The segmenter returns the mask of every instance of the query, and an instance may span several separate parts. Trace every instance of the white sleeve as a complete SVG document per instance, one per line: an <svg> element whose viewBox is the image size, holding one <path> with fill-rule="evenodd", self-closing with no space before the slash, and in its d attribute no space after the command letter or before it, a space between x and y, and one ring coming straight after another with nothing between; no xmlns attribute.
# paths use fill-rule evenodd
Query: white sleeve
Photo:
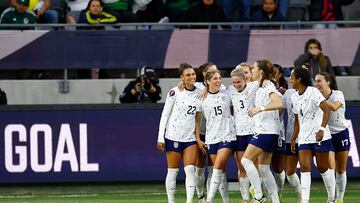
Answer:
<svg viewBox="0 0 360 203"><path fill-rule="evenodd" d="M158 138L157 142L164 143L165 143L165 139L164 138L166 126L174 104L176 100L176 97L178 93L173 89L171 89L167 95L167 96L164 107L162 113L160 123L159 125Z"/></svg>
<svg viewBox="0 0 360 203"><path fill-rule="evenodd" d="M313 88L314 91L313 92L312 97L314 101L317 106L320 106L321 102L322 102L326 99L325 98L322 94L317 88Z"/></svg>
<svg viewBox="0 0 360 203"><path fill-rule="evenodd" d="M281 98L283 105L284 108L287 108L287 102L288 92L287 90Z"/></svg>
<svg viewBox="0 0 360 203"><path fill-rule="evenodd" d="M292 110L294 114L298 114L298 107L297 109L295 94L293 94L291 98L291 100Z"/></svg>
<svg viewBox="0 0 360 203"><path fill-rule="evenodd" d="M264 88L266 92L266 93L270 98L270 94L272 93L275 93L280 96L282 96L280 92L276 89L275 85L271 82L268 83L270 84L267 84Z"/></svg>
<svg viewBox="0 0 360 203"><path fill-rule="evenodd" d="M340 91L334 91L334 101L339 101L341 103L344 108L345 105L345 101L343 93Z"/></svg>

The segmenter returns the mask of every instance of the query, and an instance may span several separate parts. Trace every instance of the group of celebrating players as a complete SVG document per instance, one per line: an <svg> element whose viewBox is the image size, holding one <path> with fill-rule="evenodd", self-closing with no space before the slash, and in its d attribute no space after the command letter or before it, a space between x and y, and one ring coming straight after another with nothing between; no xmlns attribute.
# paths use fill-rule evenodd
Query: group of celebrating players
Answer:
<svg viewBox="0 0 360 203"><path fill-rule="evenodd" d="M231 73L231 85L226 88L222 83L221 73L213 63L204 63L198 70L200 74L196 77L195 69L190 64L181 64L179 70L181 83L168 92L160 122L157 144L157 149L166 151L168 169L166 179L166 190L169 203L175 202L176 179L179 169L180 161L182 157L186 177L185 182L187 203L192 202L196 190L200 202L212 202L218 190L224 202L229 202L229 198L226 174L226 163L233 154L236 158L238 169L238 178L243 202L265 202L266 198L262 191L267 191L267 196L273 203L279 203L284 183L286 178L298 195L297 202L308 203L310 198L312 156L316 157L317 167L323 180L328 196L328 202L342 203L347 181L346 170L350 141L345 118L345 100L342 92L337 89L336 82L333 76L327 73L321 72L312 77L309 70L303 67L296 67L291 70L290 82L293 89L288 89L286 81L282 75L282 67L267 60L257 60L252 67L249 63L240 63ZM208 177L205 185L205 164L207 158ZM299 161L300 167L300 180L295 170ZM254 192L251 200L249 189ZM269 166L272 165L273 174ZM286 117L288 122L283 122Z"/></svg>

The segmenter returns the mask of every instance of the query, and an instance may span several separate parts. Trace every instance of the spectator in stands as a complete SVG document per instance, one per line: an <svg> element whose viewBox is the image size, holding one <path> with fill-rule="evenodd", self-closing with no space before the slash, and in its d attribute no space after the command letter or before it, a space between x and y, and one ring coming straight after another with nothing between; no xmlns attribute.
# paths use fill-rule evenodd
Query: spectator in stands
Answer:
<svg viewBox="0 0 360 203"><path fill-rule="evenodd" d="M59 19L59 17L57 11L53 10L50 9L51 4L51 0L29 0L30 3L28 9L29 11L33 11L39 18L38 23L47 23L54 24L58 23ZM16 6L17 2L17 0L11 0L12 4Z"/></svg>
<svg viewBox="0 0 360 203"><path fill-rule="evenodd" d="M226 18L230 20L231 21L238 21L245 22L250 21L251 1L252 0L219 0L217 3L223 8ZM239 14L239 19L237 19L236 13L238 12Z"/></svg>
<svg viewBox="0 0 360 203"><path fill-rule="evenodd" d="M162 18L166 16L165 4L164 4L163 0L134 0L134 2L132 6L132 12L137 15L138 22L159 22Z"/></svg>
<svg viewBox="0 0 360 203"><path fill-rule="evenodd" d="M133 5L128 3L132 1L122 0L102 0L104 9L107 12L112 14L117 18L117 22L137 22L137 16L130 11L130 10L132 6Z"/></svg>
<svg viewBox="0 0 360 203"><path fill-rule="evenodd" d="M342 11L341 6L345 5L349 5L355 1L353 0L331 0L333 1L327 0L311 0L311 3L308 9L309 11L309 20L312 21L329 21L344 20ZM337 24L316 24L312 27L317 28L335 28Z"/></svg>
<svg viewBox="0 0 360 203"><path fill-rule="evenodd" d="M262 3L262 7L253 15L252 20L252 21L257 22L268 22L285 21L284 17L282 15L277 9L277 4L276 0L263 0ZM270 29L279 28L279 25L267 25L263 26L257 26L255 27L262 28L268 28Z"/></svg>
<svg viewBox="0 0 360 203"><path fill-rule="evenodd" d="M0 23L5 24L35 24L38 18L32 11L28 11L29 4L29 0L16 0L16 4L14 4L14 7L10 7L5 10L4 11L1 15L0 19ZM13 29L20 30L35 29L32 27L4 27L1 29Z"/></svg>
<svg viewBox="0 0 360 203"><path fill-rule="evenodd" d="M329 57L323 54L321 45L319 41L315 39L310 39L305 43L304 52L304 53L299 56L294 62L295 67L301 66L305 64L310 64L310 74L313 79L317 73L322 72L327 72L333 75L335 75L335 73L331 63Z"/></svg>
<svg viewBox="0 0 360 203"><path fill-rule="evenodd" d="M80 21L79 20L80 12L85 9L86 9L87 5L89 1L90 0L75 0L68 2L68 5L70 9L70 10L66 15L66 23L71 24L75 24Z"/></svg>
<svg viewBox="0 0 360 203"><path fill-rule="evenodd" d="M117 20L115 16L103 11L103 4L101 0L90 0L88 3L86 10L81 11L79 19L79 23L92 24L92 25L101 24L108 24L115 23ZM91 29L104 29L104 27L91 27Z"/></svg>
<svg viewBox="0 0 360 203"><path fill-rule="evenodd" d="M135 80L130 82L125 88L122 94L119 99L121 103L137 103L135 102L144 103L155 103L161 99L161 87L157 84L159 84L159 80L157 75L152 67L146 66L145 66L141 68L140 72L140 76Z"/></svg>
<svg viewBox="0 0 360 203"><path fill-rule="evenodd" d="M166 6L170 22L184 22L184 18L191 5L198 1L199 0L166 0Z"/></svg>
<svg viewBox="0 0 360 203"><path fill-rule="evenodd" d="M218 5L217 6L216 0L199 0L196 4L192 5L186 13L185 17L185 21L188 22L227 22L228 20L225 16L223 9Z"/></svg>

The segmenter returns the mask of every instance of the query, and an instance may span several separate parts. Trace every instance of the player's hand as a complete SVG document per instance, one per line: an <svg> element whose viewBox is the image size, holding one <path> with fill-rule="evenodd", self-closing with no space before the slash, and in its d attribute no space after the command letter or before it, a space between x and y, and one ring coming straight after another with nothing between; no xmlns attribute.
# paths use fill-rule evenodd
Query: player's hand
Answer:
<svg viewBox="0 0 360 203"><path fill-rule="evenodd" d="M165 143L157 142L157 149L160 151L164 151L164 149Z"/></svg>
<svg viewBox="0 0 360 203"><path fill-rule="evenodd" d="M319 130L316 134L316 141L321 141L322 140L324 135L324 131L323 130Z"/></svg>
<svg viewBox="0 0 360 203"><path fill-rule="evenodd" d="M180 83L179 82L177 86L180 91L183 91L185 88L185 83L181 82Z"/></svg>
<svg viewBox="0 0 360 203"><path fill-rule="evenodd" d="M197 97L196 95L197 99L204 100L207 96L208 93L206 87L205 89L198 93Z"/></svg>
<svg viewBox="0 0 360 203"><path fill-rule="evenodd" d="M204 155L206 154L206 145L203 141L199 140L197 140L197 143L199 148Z"/></svg>
<svg viewBox="0 0 360 203"><path fill-rule="evenodd" d="M295 148L296 144L295 140L296 140L293 136L291 139L291 151L294 153L296 153L296 146Z"/></svg>
<svg viewBox="0 0 360 203"><path fill-rule="evenodd" d="M252 117L261 111L260 108L256 107L251 108L248 112L249 116Z"/></svg>

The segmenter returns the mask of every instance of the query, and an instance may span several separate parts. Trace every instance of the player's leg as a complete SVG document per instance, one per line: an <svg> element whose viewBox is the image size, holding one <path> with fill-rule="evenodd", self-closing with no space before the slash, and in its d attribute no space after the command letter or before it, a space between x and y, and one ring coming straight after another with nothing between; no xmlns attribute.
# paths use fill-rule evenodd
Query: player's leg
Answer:
<svg viewBox="0 0 360 203"><path fill-rule="evenodd" d="M330 149L334 149L333 148L331 140L324 140L326 141L322 141L320 146L319 148L319 144L315 149L315 153L317 165L318 169L321 174L326 190L328 194L328 202L334 202L335 200L335 188L336 184L334 170L331 170L330 167L329 153Z"/></svg>
<svg viewBox="0 0 360 203"><path fill-rule="evenodd" d="M301 175L301 182L300 180L301 186L301 197L302 203L308 203L310 198L311 178L311 170L313 157L312 144L304 144L299 146L299 159Z"/></svg>
<svg viewBox="0 0 360 203"><path fill-rule="evenodd" d="M206 155L205 155L199 150L198 152L195 166L196 166L195 174L196 180L196 189L199 202L204 201L205 201L204 191L205 185L205 169ZM201 135L200 135L200 137L205 137ZM202 140L205 141L205 138Z"/></svg>
<svg viewBox="0 0 360 203"><path fill-rule="evenodd" d="M280 138L279 140L278 138L278 144L272 158L272 165L274 172L274 177L276 182L278 194L280 198L284 185L286 176L285 169L285 141Z"/></svg>
<svg viewBox="0 0 360 203"><path fill-rule="evenodd" d="M174 203L175 201L176 184L176 180L179 169L179 165L181 157L181 156L180 152L172 151L167 151L166 153L168 170L167 173L166 180L165 182L168 200L169 203ZM167 142L167 141L168 140L164 141Z"/></svg>
<svg viewBox="0 0 360 203"><path fill-rule="evenodd" d="M249 203L250 199L250 195L249 192L250 182L247 177L246 175L246 171L241 163L242 156L243 158L244 151L237 151L236 154L236 158L238 170L238 179L240 187L240 190L242 197L245 203L247 200Z"/></svg>
<svg viewBox="0 0 360 203"><path fill-rule="evenodd" d="M219 150L218 148L216 159L215 159L213 172L212 179L210 184L210 188L207 195L207 200L208 202L212 202L212 201L215 196L216 192L218 189L221 182L225 183L224 182L223 179L226 179L226 172L225 174L226 163L231 156L233 152L233 149L234 143L228 142L230 143L224 142L226 143L220 143ZM223 191L227 191L227 194L223 194L223 202L228 203L229 201L227 184L222 187L227 187L222 189Z"/></svg>
<svg viewBox="0 0 360 203"><path fill-rule="evenodd" d="M195 169L196 156L198 152L198 147L196 143L197 142L189 142L185 148L182 153L183 157L184 170L186 175L185 184L186 189L187 203L191 203L192 202L195 191L196 184Z"/></svg>
<svg viewBox="0 0 360 203"><path fill-rule="evenodd" d="M301 202L301 193L300 180L296 172L298 160L298 158L297 154L288 154L288 152L285 156L286 168L286 173L287 179L290 185L291 186L292 186L297 194L298 200L298 202Z"/></svg>
<svg viewBox="0 0 360 203"><path fill-rule="evenodd" d="M264 183L266 188L273 203L280 203L278 193L275 179L271 172L270 167L270 165L272 157L272 153L264 151L259 157L259 169L260 173L263 178Z"/></svg>
<svg viewBox="0 0 360 203"><path fill-rule="evenodd" d="M241 160L241 162L246 172L248 178L253 188L255 193L254 196L255 199L260 200L265 199L262 192L261 186L261 182L258 171L257 170L254 164L254 162L260 155L263 151L262 149L252 144L249 144L246 149Z"/></svg>

